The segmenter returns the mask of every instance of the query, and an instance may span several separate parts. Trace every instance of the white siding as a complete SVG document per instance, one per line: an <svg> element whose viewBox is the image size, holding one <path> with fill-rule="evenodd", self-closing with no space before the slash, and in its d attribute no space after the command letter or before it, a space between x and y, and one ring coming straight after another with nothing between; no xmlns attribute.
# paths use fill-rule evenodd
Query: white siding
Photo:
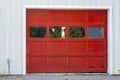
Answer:
<svg viewBox="0 0 120 80"><path fill-rule="evenodd" d="M23 73L22 56L23 56L22 49L22 40L23 26L23 6L26 5L54 5L61 6L59 5L66 6L111 6L113 10L113 18L112 22L114 39L113 45L114 43L113 50L113 68L111 68L113 72L113 74L120 74L120 72L118 72L118 68L120 70L120 35L120 1L118 0L0 0L0 74L8 74L7 59L10 59L10 66L11 74L21 74ZM107 65L110 66L110 64Z"/></svg>
<svg viewBox="0 0 120 80"><path fill-rule="evenodd" d="M114 0L113 1L113 6L114 4L113 9L113 24L114 38L114 43L113 41L114 45L114 61L113 66L114 64L113 69L114 67L114 73L117 74L118 72L118 68L120 71L120 0L117 0L117 2ZM119 71L119 73L120 73L120 72Z"/></svg>

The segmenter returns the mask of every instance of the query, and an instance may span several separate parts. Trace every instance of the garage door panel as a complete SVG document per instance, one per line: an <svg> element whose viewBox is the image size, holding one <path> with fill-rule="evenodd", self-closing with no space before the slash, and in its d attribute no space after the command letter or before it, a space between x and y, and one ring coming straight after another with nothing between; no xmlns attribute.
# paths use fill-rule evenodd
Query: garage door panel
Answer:
<svg viewBox="0 0 120 80"><path fill-rule="evenodd" d="M42 67L46 67L47 59L47 57L42 57L44 56L40 57L31 57L29 58L30 64L29 63L30 68L37 68Z"/></svg>
<svg viewBox="0 0 120 80"><path fill-rule="evenodd" d="M86 13L87 12L82 11L78 11L72 10L74 11L68 11L67 15L68 17L68 23L80 23L78 24L82 23L86 23L86 15L85 17Z"/></svg>
<svg viewBox="0 0 120 80"><path fill-rule="evenodd" d="M57 53L55 54L62 52L60 53L65 53L66 51L66 42L60 42L62 41L58 42L60 41L56 42L50 42L49 45L49 49L50 53Z"/></svg>
<svg viewBox="0 0 120 80"><path fill-rule="evenodd" d="M66 15L66 11L56 10L50 10L49 12L48 10L49 17L48 18L49 24L55 24L60 23L58 24L63 24L67 21L66 18L67 20Z"/></svg>
<svg viewBox="0 0 120 80"><path fill-rule="evenodd" d="M86 48L85 42L75 41L72 41L68 42L68 50L70 54L75 53L79 53L80 54L85 53L85 46Z"/></svg>
<svg viewBox="0 0 120 80"><path fill-rule="evenodd" d="M68 58L69 66L70 67L75 68L79 67L80 68L84 68L85 66L85 57L70 57Z"/></svg>
<svg viewBox="0 0 120 80"><path fill-rule="evenodd" d="M105 60L106 62L105 57L88 57L88 61L87 59L88 63L88 68L104 68L105 66Z"/></svg>
<svg viewBox="0 0 120 80"><path fill-rule="evenodd" d="M30 14L30 18L29 16L30 20L30 24L33 25L39 25L44 23L45 24L48 20L49 19L45 17L48 16L48 12L47 14L46 10L42 10L38 11L40 10L36 11L32 11L31 9Z"/></svg>
<svg viewBox="0 0 120 80"><path fill-rule="evenodd" d="M103 41L89 41L88 44L88 53L91 54L104 54L105 52L105 42Z"/></svg>
<svg viewBox="0 0 120 80"><path fill-rule="evenodd" d="M44 52L43 53L47 52L46 48L47 50L47 43L45 42L31 42L30 44L29 42L29 47L31 54L32 52L35 53L36 52L40 53Z"/></svg>
<svg viewBox="0 0 120 80"><path fill-rule="evenodd" d="M94 11L96 12L92 11L89 11L88 14L88 23L104 23L105 21L105 17L103 12L105 11Z"/></svg>
<svg viewBox="0 0 120 80"><path fill-rule="evenodd" d="M61 68L66 67L66 57L56 56L58 57L54 56L52 58L52 56L48 58L48 67L56 67L54 68L58 67Z"/></svg>

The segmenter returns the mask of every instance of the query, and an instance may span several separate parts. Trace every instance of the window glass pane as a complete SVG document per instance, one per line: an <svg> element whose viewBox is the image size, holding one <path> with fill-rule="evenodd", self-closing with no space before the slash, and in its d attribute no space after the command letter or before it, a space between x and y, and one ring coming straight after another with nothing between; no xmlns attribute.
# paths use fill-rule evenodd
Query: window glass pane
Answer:
<svg viewBox="0 0 120 80"><path fill-rule="evenodd" d="M85 37L85 29L82 27L69 27L69 37L72 38L81 38Z"/></svg>
<svg viewBox="0 0 120 80"><path fill-rule="evenodd" d="M31 26L30 29L30 37L33 38L45 38L46 36L46 27L39 27Z"/></svg>
<svg viewBox="0 0 120 80"><path fill-rule="evenodd" d="M89 27L88 30L88 37L91 38L103 38L104 36L104 28L102 27Z"/></svg>
<svg viewBox="0 0 120 80"><path fill-rule="evenodd" d="M50 33L50 38L65 38L65 27L50 27L49 31Z"/></svg>

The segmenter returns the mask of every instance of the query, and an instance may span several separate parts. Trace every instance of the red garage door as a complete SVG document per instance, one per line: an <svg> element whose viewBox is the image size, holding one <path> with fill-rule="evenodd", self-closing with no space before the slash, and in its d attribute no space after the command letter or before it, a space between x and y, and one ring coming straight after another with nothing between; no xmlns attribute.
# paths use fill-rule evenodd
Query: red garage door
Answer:
<svg viewBox="0 0 120 80"><path fill-rule="evenodd" d="M31 9L27 9L27 23L26 27L27 33L27 45L27 72L106 72L107 68L107 11L105 10L57 10Z"/></svg>

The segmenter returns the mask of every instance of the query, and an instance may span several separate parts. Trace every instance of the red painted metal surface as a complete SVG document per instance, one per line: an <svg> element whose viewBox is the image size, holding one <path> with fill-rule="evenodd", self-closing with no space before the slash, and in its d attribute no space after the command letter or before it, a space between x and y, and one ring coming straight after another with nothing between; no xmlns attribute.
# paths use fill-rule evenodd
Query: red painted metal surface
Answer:
<svg viewBox="0 0 120 80"><path fill-rule="evenodd" d="M27 38L26 42L27 48L26 52L27 54L27 72L106 72L107 68L107 11L105 10L51 10L33 9L27 9L27 26L26 24L27 35L26 33ZM51 26L62 26L66 27L66 36L63 40L63 38L57 38L59 39L49 37L49 27ZM68 35L68 30L69 26L83 26L85 29L85 37L83 38L69 38ZM30 38L30 26L46 26L46 38ZM100 27L100 26L104 27L104 38L88 38L88 28L91 26L96 27Z"/></svg>

